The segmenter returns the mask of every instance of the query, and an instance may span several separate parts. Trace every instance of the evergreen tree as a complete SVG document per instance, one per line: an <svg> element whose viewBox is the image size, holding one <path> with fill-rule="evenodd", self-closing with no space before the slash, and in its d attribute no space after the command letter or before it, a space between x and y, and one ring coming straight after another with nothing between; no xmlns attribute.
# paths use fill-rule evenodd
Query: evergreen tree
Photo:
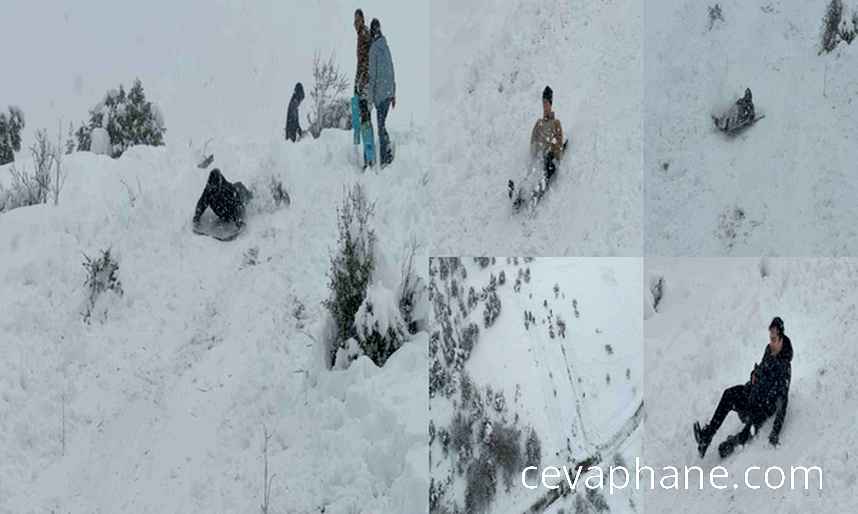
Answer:
<svg viewBox="0 0 858 514"><path fill-rule="evenodd" d="M25 125L23 114L19 108L11 106L8 109L9 113L8 116L4 113L0 113L0 165L6 164L14 161L14 152L20 151L21 145L21 131Z"/></svg>

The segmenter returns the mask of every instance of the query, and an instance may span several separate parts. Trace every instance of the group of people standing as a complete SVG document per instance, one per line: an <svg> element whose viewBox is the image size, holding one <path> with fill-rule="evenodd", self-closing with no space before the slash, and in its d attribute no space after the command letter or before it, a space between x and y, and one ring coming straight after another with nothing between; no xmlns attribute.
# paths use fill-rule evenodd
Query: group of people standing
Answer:
<svg viewBox="0 0 858 514"><path fill-rule="evenodd" d="M362 9L357 9L354 14L354 27L357 35L356 52L357 63L354 84L354 96L358 99L359 111L360 133L365 137L374 138L371 113L374 107L378 129L379 150L378 155L379 164L383 167L392 162L393 156L389 134L386 128L386 122L389 111L396 108L396 88L394 68L390 51L379 20L373 18L368 28ZM296 85L287 110L286 139L294 142L300 139L304 133L299 123L298 108L304 97L303 86L299 81ZM364 168L375 165L375 153L364 153Z"/></svg>

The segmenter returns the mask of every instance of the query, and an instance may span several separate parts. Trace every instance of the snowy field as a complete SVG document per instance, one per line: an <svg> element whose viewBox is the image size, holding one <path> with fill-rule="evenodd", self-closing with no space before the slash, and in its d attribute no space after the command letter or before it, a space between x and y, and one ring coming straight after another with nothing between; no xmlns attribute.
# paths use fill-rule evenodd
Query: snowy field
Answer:
<svg viewBox="0 0 858 514"><path fill-rule="evenodd" d="M658 256L711 255L850 256L858 252L858 232L854 226L858 215L858 180L855 173L858 132L856 109L858 85L858 46L842 43L831 53L819 55L822 21L828 1L728 0L718 2L722 19L710 20L708 4L692 0L646 2L644 21L644 90L645 254ZM735 137L726 137L715 129L709 115L720 114L745 92L750 87L757 113L766 117ZM858 2L846 0L846 21L858 8Z"/></svg>
<svg viewBox="0 0 858 514"><path fill-rule="evenodd" d="M463 2L445 0L432 2L431 52L432 152L431 192L433 199L434 255L612 255L633 256L641 254L641 194L642 2L632 0L590 1L540 0L508 3L494 0ZM547 84L554 89L554 109L570 144L551 187L534 212L513 213L507 194L507 180L521 181L530 166L528 153L532 126L542 114L541 94Z"/></svg>
<svg viewBox="0 0 858 514"><path fill-rule="evenodd" d="M811 490L765 489L694 490L683 492L658 490L645 496L646 511L714 513L733 512L856 512L858 505L854 491L857 478L855 456L858 403L854 387L858 376L858 351L852 341L858 317L858 261L813 259L749 259L647 260L646 280L651 283L663 278L663 293L653 312L651 294L645 300L645 384L647 413L644 450L646 464L652 467L698 465L707 473L720 464L739 482L748 466L781 466L789 476L791 466L820 466L823 471L823 491L813 481ZM794 350L788 408L778 446L775 450L767 441L772 421L765 422L756 438L724 460L719 458L716 444L742 428L737 415L729 414L703 460L699 458L692 432L692 421L709 422L724 388L747 381L750 371L759 360L768 341L768 324L774 316L782 316ZM779 475L773 472L772 481L776 483ZM752 480L763 479L760 471Z"/></svg>
<svg viewBox="0 0 858 514"><path fill-rule="evenodd" d="M454 512L453 504L475 513L482 504L487 512L500 513L584 511L606 503L613 512L641 512L641 496L630 489L610 496L601 492L587 494L581 485L577 493L541 504L552 495L544 487L530 491L521 485L520 474L525 465L569 467L598 455L596 464L605 467L640 457L643 356L640 295L641 271L640 259L491 259L481 264L472 259L432 259L433 301L435 306L437 339L430 343L430 473L435 497L432 513ZM532 430L542 444L534 459L525 448L520 462L504 451L507 434L520 432L523 449ZM495 463L497 491L488 502L479 501L480 462L488 457ZM485 287L491 299L492 282L500 302L498 316L486 329L484 312L492 300L470 299L472 287L478 296ZM477 324L480 333L471 344L465 333L472 322ZM514 469L511 483L504 473L508 465Z"/></svg>
<svg viewBox="0 0 858 514"><path fill-rule="evenodd" d="M168 131L166 147L133 147L117 160L85 153L70 154L63 161L68 177L58 204L27 207L0 214L0 485L0 512L260 512L263 496L263 426L269 431L270 512L339 514L423 512L427 511L427 334L418 332L380 369L363 357L346 370L330 371L322 364L320 345L326 326L327 271L337 235L337 213L346 188L359 181L376 205L371 224L377 235L375 279L380 288L396 289L406 248L414 241L421 246L419 263L427 260L428 89L428 8L370 0L360 3L369 17L380 16L392 50L400 94L388 127L397 145L397 162L382 172L358 173L350 132L325 131L320 139L287 144L282 139L286 103L295 81L311 82L312 51L335 52L349 79L354 72L353 2L255 4L243 6L201 2L150 6L113 24L109 14L133 10L112 2L19 4L1 45L27 49L3 55L13 72L0 83L0 101L18 104L27 115L26 148L36 127L54 128L58 117L80 121L107 89L140 77L148 95L163 111ZM203 142L210 138L216 164L230 181L241 180L258 192L246 230L235 242L224 243L191 234L190 219L207 175L196 167ZM123 295L102 294L90 325L81 321L86 295L83 253L93 257L108 247L118 262ZM283 182L292 204L275 208L265 197L271 177ZM56 45L27 45L33 27L47 30Z"/></svg>

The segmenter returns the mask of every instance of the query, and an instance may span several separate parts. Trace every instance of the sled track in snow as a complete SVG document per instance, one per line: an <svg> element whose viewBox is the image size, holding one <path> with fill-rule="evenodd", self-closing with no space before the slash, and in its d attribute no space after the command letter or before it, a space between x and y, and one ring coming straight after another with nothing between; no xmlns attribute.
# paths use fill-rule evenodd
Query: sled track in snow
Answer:
<svg viewBox="0 0 858 514"><path fill-rule="evenodd" d="M642 401L631 417L625 422L621 428L604 443L598 446L594 454L569 466L570 475L580 469L582 475L592 468L600 465L603 461L603 456L613 454L638 428L643 420L644 414L644 405ZM562 480L557 489L550 490L544 493L527 508L523 512L523 514L534 514L543 512L557 500L575 492L566 481Z"/></svg>

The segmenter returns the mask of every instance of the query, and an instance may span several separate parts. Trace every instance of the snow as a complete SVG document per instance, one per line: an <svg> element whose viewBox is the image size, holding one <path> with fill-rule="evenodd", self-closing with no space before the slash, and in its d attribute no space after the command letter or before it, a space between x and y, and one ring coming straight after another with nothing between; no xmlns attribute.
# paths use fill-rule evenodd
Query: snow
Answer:
<svg viewBox="0 0 858 514"><path fill-rule="evenodd" d="M644 100L645 254L665 256L854 255L858 249L854 220L858 217L858 184L854 172L858 126L854 103L858 77L858 48L841 43L833 53L818 55L821 27L827 1L802 2L725 0L719 2L724 20L715 22L710 30L706 4L690 0L647 3L645 18ZM713 127L710 115L719 114L744 93L746 87L751 89L757 114L766 117L733 138L724 136Z"/></svg>
<svg viewBox="0 0 858 514"><path fill-rule="evenodd" d="M418 331L380 369L364 356L343 370L327 370L322 345L330 325L321 302L328 296L327 274L337 235L336 210L349 187L359 181L376 204L371 224L377 234L378 284L397 292L402 262L411 244L419 245L414 270L424 276L429 241L425 178L428 173L428 7L368 0L362 5L368 16L381 18L397 68L399 98L387 122L398 156L389 168L360 174L350 132L333 130L295 144L282 141L286 104L296 81L311 82L312 53L334 51L350 79L354 70L353 2L238 4L200 2L151 4L119 23L104 23L108 12L132 12L120 2L73 5L39 2L16 7L16 22L0 35L4 47L28 39L33 26L42 28L63 45L38 45L7 54L9 69L29 69L26 79L1 81L0 97L21 105L28 119L25 147L37 127L55 127L57 118L81 120L107 90L141 77L148 97L160 107L168 126L165 147L131 147L118 160L84 151L63 157L67 179L58 205L31 206L0 214L0 471L0 512L259 512L263 487L263 425L272 435L267 451L272 474L271 512L389 513L426 511L428 483L426 437L427 334ZM191 234L190 219L208 173L196 167L204 147L229 181L241 181L256 190L247 230L228 244ZM102 294L90 325L81 320L87 297L83 254L94 257L108 247L117 261L124 294ZM271 178L281 181L292 199L288 207L274 205L268 189ZM27 67L33 60L51 65Z"/></svg>
<svg viewBox="0 0 858 514"><path fill-rule="evenodd" d="M106 129L99 127L95 127L90 134L91 138L91 142L90 151L97 155L105 155L110 156L111 152L111 144L109 135Z"/></svg>
<svg viewBox="0 0 858 514"><path fill-rule="evenodd" d="M854 450L858 440L854 428L858 422L854 385L858 372L855 346L850 343L858 317L858 263L853 259L647 259L646 278L664 277L664 296L655 313L644 322L647 417L643 460L651 467L700 465L706 474L717 465L725 466L733 480L740 482L748 466L780 466L789 475L791 466L820 466L823 471L823 491L814 480L810 490L754 490L743 487L728 490L655 491L646 495L646 509L660 512L691 511L703 514L726 512L855 512L858 507L854 493L856 478ZM753 365L759 362L768 339L767 327L774 316L781 316L795 352L787 413L777 449L767 443L772 421L766 422L754 439L723 462L718 456L717 445L730 434L738 432L742 425L735 414L729 414L703 460L699 458L692 433L692 423L709 421L724 388L746 382ZM762 471L752 479L762 481Z"/></svg>
<svg viewBox="0 0 858 514"><path fill-rule="evenodd" d="M535 429L541 441L542 466L571 466L600 452L606 470L618 456L628 464L640 456L642 436L639 423L630 424L643 399L643 357L640 290L642 269L638 258L538 258L528 263L519 258L518 264L499 257L484 270L470 258L462 258L466 279L455 272L447 285L436 275L439 291L446 291L456 281L465 293L472 286L477 292L489 284L490 276L505 271L506 284L496 286L502 305L500 315L490 328L484 328L482 317L483 302L456 323L459 328L472 321L480 324L479 338L463 369L477 388L490 387L495 393L502 392L507 410L501 417L523 430L523 440L528 426ZM431 476L437 484L452 474L453 484L445 501L463 506L466 477L455 472L456 451L445 455L438 438L430 448ZM490 512L524 512L545 494L547 489L529 490L522 487L518 473L511 491L505 491L501 480ZM438 429L448 428L454 413L465 410L458 390L448 397L440 393L430 399L430 419ZM617 512L629 512L629 503L641 505L642 495L630 488L605 498ZM573 509L576 494L555 501L546 512L558 512L559 508ZM531 281L522 283L519 293L513 290L519 268L531 270ZM532 312L536 322L527 329L524 325L524 311ZM458 301L445 292L451 309L459 315ZM566 323L566 338L559 336L557 319Z"/></svg>
<svg viewBox="0 0 858 514"><path fill-rule="evenodd" d="M606 2L551 0L533 0L509 4L490 1L464 2L447 0L432 2L432 174L429 185L434 199L433 216L436 255L509 255L512 248L518 255L641 255L641 194L642 2L627 0ZM507 180L521 181L530 165L528 155L531 130L542 113L541 94L547 84L554 89L554 110L570 143L551 187L534 212L513 214L507 194Z"/></svg>

